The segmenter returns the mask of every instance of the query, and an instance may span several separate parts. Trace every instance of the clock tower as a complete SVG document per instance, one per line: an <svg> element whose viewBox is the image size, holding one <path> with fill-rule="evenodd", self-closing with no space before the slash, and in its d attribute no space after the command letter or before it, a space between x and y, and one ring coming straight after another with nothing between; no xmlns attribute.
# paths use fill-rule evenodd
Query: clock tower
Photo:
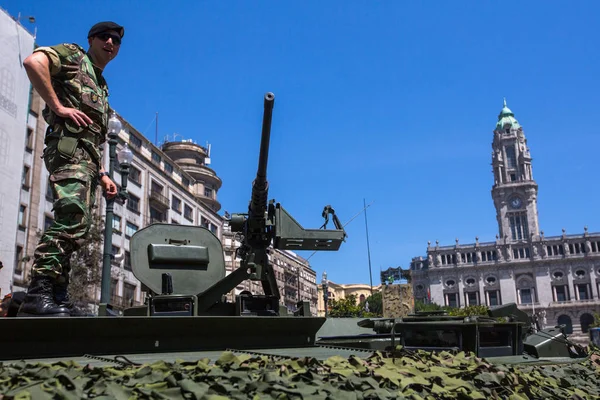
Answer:
<svg viewBox="0 0 600 400"><path fill-rule="evenodd" d="M523 130L504 100L504 105L499 115L494 132L492 147L492 162L494 182L491 192L497 214L500 238L514 241L529 240L531 236L537 237L539 233L537 202L537 185L533 178L530 152L527 143Z"/></svg>

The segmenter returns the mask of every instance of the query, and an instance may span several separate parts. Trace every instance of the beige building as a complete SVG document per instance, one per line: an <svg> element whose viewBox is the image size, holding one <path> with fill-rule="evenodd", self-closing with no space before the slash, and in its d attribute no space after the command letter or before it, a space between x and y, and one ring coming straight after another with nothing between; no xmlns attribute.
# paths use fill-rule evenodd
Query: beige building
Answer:
<svg viewBox="0 0 600 400"><path fill-rule="evenodd" d="M532 160L523 129L505 103L493 133L492 150L492 161L494 181L491 193L496 208L499 232L494 241L481 242L476 238L475 243L461 244L457 238L454 245L428 244L426 257L413 257L411 268L414 293L417 300L426 300L428 288L431 294L431 301L441 305L456 306L483 304L490 306L514 302L522 309L530 313L538 313L543 324L547 326L565 324L568 332L585 333L594 319L593 314L600 311L600 233L590 233L586 226L581 234L567 234L564 230L560 236L546 236L539 228L537 205L537 185L533 177Z"/></svg>
<svg viewBox="0 0 600 400"><path fill-rule="evenodd" d="M356 296L357 305L363 302L373 293L378 293L381 289L381 285L373 286L372 291L371 290L371 286L367 284L337 284L328 280L327 286L328 298L328 302L332 300L339 300L344 299L352 295ZM322 284L319 284L317 289L318 293L318 316L325 316L325 309Z"/></svg>
<svg viewBox="0 0 600 400"><path fill-rule="evenodd" d="M36 162L30 151L26 152L27 146L26 137L30 127L37 125L36 116L29 113L30 85L22 61L31 54L34 48L34 35L25 28L21 23L27 24L27 18L13 18L0 7L0 178L2 183L0 187L0 260L3 266L0 270L0 298L11 291L14 271L14 260L19 257L17 239L23 241L26 235L22 228L16 231L16 227L26 225L26 216L30 211L18 202L21 193L27 193L36 182L32 178L30 169L24 169L24 165L30 166Z"/></svg>
<svg viewBox="0 0 600 400"><path fill-rule="evenodd" d="M127 186L129 200L124 203L116 200L114 207L112 248L114 256L112 270L111 303L118 309L142 303L144 299L140 283L132 273L129 240L136 231L150 224L158 222L204 226L221 239L223 219L217 212L221 208L216 195L221 186L221 181L213 170L208 167L208 150L190 141L168 142L159 147L150 142L125 120L121 118L123 127L118 137L117 152L126 142L134 155ZM21 215L18 221L16 251L14 263L13 282L14 290L26 290L33 254L41 233L52 221L52 192L48 183L48 173L40 156L43 150L46 125L40 116L45 105L37 93L32 92L27 130L27 136L23 169L23 186L20 197ZM99 215L105 216L105 204L99 187L96 205ZM108 142L104 150L104 165L108 171ZM115 182L121 186L121 177L115 168ZM100 297L100 287L94 288L98 302Z"/></svg>

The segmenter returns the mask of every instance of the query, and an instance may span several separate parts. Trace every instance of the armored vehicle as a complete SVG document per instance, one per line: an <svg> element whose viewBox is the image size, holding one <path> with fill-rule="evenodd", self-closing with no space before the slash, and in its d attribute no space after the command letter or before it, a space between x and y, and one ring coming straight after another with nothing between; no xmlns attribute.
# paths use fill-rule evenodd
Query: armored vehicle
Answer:
<svg viewBox="0 0 600 400"><path fill-rule="evenodd" d="M0 360L94 357L123 354L140 359L198 358L202 355L212 357L226 349L242 352L323 358L334 355L348 355L376 351L395 352L398 347L431 351L463 350L500 363L572 362L587 357L583 349L570 343L561 327L537 329L531 325L528 317L513 304L492 308L487 316L453 317L436 313L417 313L404 318L335 320L310 315L308 302L300 302L293 313L280 306L280 296L273 268L269 262L268 249L337 251L347 236L332 206L328 205L323 209L324 225L319 229L305 229L277 202L268 200L267 166L274 95L268 92L264 98L264 112L257 174L253 184L247 213L232 214L229 222L233 232L239 234L241 245L236 255L241 267L226 275L222 244L211 231L202 227L164 224L154 224L140 230L131 237L130 248L133 273L142 283L147 295L146 305L126 309L122 315L115 315L109 304L102 304L98 317L64 318L6 318L0 321L0 342L9 344L0 351ZM225 295L247 279L261 281L264 294L241 293L230 303ZM334 229L326 229L330 217L334 225Z"/></svg>

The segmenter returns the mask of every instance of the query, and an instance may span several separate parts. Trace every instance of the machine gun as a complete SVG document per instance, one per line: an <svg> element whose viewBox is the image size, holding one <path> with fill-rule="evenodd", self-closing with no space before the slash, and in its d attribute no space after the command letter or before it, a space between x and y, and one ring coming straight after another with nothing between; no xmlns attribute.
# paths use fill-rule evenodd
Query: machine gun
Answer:
<svg viewBox="0 0 600 400"><path fill-rule="evenodd" d="M335 229L312 229L304 229L281 205L273 200L268 202L267 168L274 97L273 93L267 93L264 98L264 109L258 168L247 213L232 214L229 224L232 231L241 235L241 246L236 253L236 258L241 258L240 267L226 276L222 244L212 232L203 227L162 224L154 224L138 231L131 238L131 256L133 273L148 289L151 295L147 307L125 310L125 315L280 315L280 296L274 270L269 261L269 247L285 250L314 250L337 251L347 236L331 206L326 206L322 214L327 223L329 215L333 215ZM246 292L237 297L234 305L223 300L224 296L242 282L249 279L261 281L264 295L252 295Z"/></svg>

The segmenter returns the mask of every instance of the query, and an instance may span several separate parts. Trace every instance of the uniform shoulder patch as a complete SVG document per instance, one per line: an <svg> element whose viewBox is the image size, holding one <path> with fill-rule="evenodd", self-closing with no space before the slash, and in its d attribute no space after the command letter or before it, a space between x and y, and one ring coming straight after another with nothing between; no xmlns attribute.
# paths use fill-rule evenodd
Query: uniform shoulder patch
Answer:
<svg viewBox="0 0 600 400"><path fill-rule="evenodd" d="M85 53L85 50L78 45L77 44L69 43L64 43L53 47L57 52L57 53L63 57L69 57L75 55L79 53Z"/></svg>

